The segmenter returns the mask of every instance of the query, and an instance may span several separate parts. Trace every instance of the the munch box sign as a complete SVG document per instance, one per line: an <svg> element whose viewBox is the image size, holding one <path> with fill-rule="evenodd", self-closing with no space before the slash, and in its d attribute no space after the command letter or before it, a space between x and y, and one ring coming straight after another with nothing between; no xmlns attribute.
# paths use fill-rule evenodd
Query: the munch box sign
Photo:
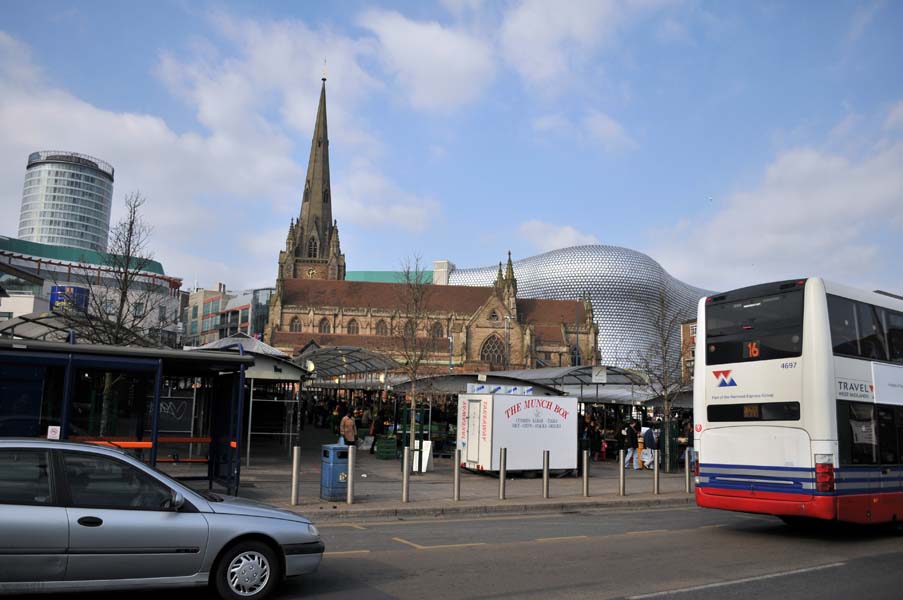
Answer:
<svg viewBox="0 0 903 600"><path fill-rule="evenodd" d="M838 399L851 400L873 400L874 387L870 382L855 380L838 378L836 381L836 393Z"/></svg>

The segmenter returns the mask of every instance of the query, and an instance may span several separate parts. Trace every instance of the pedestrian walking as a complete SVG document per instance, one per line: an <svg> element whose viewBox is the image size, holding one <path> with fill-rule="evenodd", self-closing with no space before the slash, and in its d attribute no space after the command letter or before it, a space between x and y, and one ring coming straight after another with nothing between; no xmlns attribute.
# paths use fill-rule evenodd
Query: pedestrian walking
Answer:
<svg viewBox="0 0 903 600"><path fill-rule="evenodd" d="M643 434L644 449L642 453L643 455L642 459L644 465L647 469L653 466L655 455L655 451L658 447L654 430L649 426Z"/></svg>
<svg viewBox="0 0 903 600"><path fill-rule="evenodd" d="M385 431L384 416L382 412L378 411L375 416L372 422L371 421L370 433L373 438L369 452L370 454L374 454L375 449L378 438L383 435Z"/></svg>
<svg viewBox="0 0 903 600"><path fill-rule="evenodd" d="M638 451L639 439L638 441L637 420L631 420L626 429L626 444L627 450L624 467L627 467L632 461L634 470L640 470Z"/></svg>
<svg viewBox="0 0 903 600"><path fill-rule="evenodd" d="M353 416L353 411L349 408L340 423L339 428L343 441L346 446L350 446L355 443L357 435L357 428Z"/></svg>

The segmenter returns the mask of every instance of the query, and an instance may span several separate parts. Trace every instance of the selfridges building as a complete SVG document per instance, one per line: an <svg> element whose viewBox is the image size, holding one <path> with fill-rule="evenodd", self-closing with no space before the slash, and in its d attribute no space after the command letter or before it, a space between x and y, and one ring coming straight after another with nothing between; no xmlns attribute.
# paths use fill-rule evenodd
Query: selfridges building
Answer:
<svg viewBox="0 0 903 600"><path fill-rule="evenodd" d="M656 330L663 304L678 313L680 322L695 319L698 300L710 292L686 284L671 276L654 260L645 254L625 248L605 245L586 245L555 250L513 262L519 297L545 299L577 299L589 294L599 332L597 342L601 365L629 368L636 366L636 357L647 352L657 337ZM498 273L498 265L479 268L459 269L449 266L448 285L491 286ZM679 357L680 333L678 329L671 338L676 341L672 350Z"/></svg>

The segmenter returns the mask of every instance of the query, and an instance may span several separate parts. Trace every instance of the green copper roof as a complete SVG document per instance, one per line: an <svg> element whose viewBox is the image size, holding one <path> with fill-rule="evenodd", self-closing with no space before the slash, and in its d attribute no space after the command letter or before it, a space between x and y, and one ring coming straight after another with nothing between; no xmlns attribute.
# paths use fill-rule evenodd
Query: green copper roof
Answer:
<svg viewBox="0 0 903 600"><path fill-rule="evenodd" d="M384 283L401 283L404 278L403 272L399 271L347 271L345 279L349 281L375 282ZM432 283L433 279L433 271L425 271L423 272L427 282Z"/></svg>
<svg viewBox="0 0 903 600"><path fill-rule="evenodd" d="M45 244L0 236L0 249L24 255L53 260L100 265L107 264L105 258L106 254L90 250ZM157 261L149 261L144 271L161 275L165 275L162 264Z"/></svg>

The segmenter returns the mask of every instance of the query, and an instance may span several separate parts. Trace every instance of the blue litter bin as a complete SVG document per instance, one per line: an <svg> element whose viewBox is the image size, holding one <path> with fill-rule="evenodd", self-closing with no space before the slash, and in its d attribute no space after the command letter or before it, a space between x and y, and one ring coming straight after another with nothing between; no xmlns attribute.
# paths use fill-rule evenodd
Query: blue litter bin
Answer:
<svg viewBox="0 0 903 600"><path fill-rule="evenodd" d="M347 493L348 460L349 448L343 444L330 444L321 446L321 477L320 498L329 501L341 501L346 499Z"/></svg>

